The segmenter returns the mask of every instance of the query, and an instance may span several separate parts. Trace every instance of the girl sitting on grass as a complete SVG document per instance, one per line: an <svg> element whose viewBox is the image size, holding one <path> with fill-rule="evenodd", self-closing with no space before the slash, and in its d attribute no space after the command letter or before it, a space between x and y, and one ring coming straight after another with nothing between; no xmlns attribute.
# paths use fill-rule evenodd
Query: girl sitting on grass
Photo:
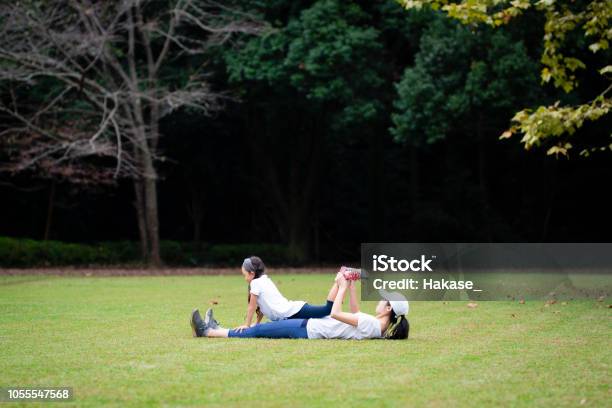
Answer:
<svg viewBox="0 0 612 408"><path fill-rule="evenodd" d="M387 300L380 301L376 308L376 316L371 315L360 312L354 283L349 281L339 272L330 292L336 292L330 316L322 318L302 318L287 320L282 320L261 324L242 330L233 330L219 327L218 322L213 318L212 309L207 310L206 320L202 320L197 308L191 313L191 325L194 337L204 337L225 338L229 337L244 338L256 338L347 339L370 339L374 338L397 339L407 339L409 332L409 323L406 316L409 306L407 300L392 300L393 294L387 295ZM341 306L349 290L349 301L351 312L344 312Z"/></svg>
<svg viewBox="0 0 612 408"><path fill-rule="evenodd" d="M282 295L274 283L265 273L265 266L262 260L256 256L251 256L243 261L241 270L245 280L249 285L248 305L246 318L243 325L236 327L239 332L250 327L254 316L257 312L257 325L261 322L264 315L271 321L290 319L322 318L329 315L337 292L337 286L332 287L328 295L326 305L314 306L302 301L289 301ZM359 278L359 274L354 272L346 272L347 278L355 280ZM341 272L345 272L342 266Z"/></svg>

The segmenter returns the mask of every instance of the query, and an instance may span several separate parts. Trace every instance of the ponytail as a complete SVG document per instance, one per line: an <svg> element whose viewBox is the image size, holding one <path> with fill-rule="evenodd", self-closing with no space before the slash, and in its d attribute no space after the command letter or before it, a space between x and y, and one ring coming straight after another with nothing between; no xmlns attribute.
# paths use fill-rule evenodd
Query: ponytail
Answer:
<svg viewBox="0 0 612 408"><path fill-rule="evenodd" d="M254 279L260 278L265 272L265 266L263 262L258 256L252 256L244 259L242 267L248 272L254 273ZM251 287L249 283L248 288L248 292L247 303L250 303L251 293ZM258 306L256 312L260 314L260 309Z"/></svg>
<svg viewBox="0 0 612 408"><path fill-rule="evenodd" d="M409 323L405 315L396 316L393 312L390 319L389 325L385 333L385 339L407 339L409 334Z"/></svg>
<svg viewBox="0 0 612 408"><path fill-rule="evenodd" d="M247 304L250 304L251 294L250 289L251 291L251 287L249 283L248 287L248 291ZM261 312L262 313L259 306L258 305L256 309L256 313L258 316Z"/></svg>

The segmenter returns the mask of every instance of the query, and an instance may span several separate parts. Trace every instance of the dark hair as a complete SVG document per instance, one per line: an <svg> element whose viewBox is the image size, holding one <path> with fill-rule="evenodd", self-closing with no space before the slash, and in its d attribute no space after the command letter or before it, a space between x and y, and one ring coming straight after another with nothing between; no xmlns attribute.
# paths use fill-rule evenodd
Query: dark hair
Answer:
<svg viewBox="0 0 612 408"><path fill-rule="evenodd" d="M263 262L258 256L252 256L245 259L242 266L246 271L250 273L254 273L254 279L261 277L265 272L265 266Z"/></svg>
<svg viewBox="0 0 612 408"><path fill-rule="evenodd" d="M260 257L254 256L250 256L252 257L247 258L252 266L254 270L248 270L246 271L254 273L254 279L261 277L265 272L265 265ZM251 293L250 294L251 287L249 283L248 288L248 292L247 303L250 303ZM256 309L259 310L259 307Z"/></svg>
<svg viewBox="0 0 612 408"><path fill-rule="evenodd" d="M405 315L396 316L394 311L392 311L390 319L389 325L385 333L385 338L394 340L399 339L407 339L409 335L409 331L410 327L409 322Z"/></svg>
<svg viewBox="0 0 612 408"><path fill-rule="evenodd" d="M260 258L256 256L251 256L250 259L254 269L254 275L255 273L254 279L261 277L265 272L265 266L261 258Z"/></svg>

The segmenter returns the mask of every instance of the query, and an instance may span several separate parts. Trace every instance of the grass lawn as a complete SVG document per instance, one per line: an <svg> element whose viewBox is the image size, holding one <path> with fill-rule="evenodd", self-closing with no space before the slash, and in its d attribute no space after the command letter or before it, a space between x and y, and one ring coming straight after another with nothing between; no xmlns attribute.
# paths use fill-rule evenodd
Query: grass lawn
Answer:
<svg viewBox="0 0 612 408"><path fill-rule="evenodd" d="M247 286L240 275L232 276L97 277L0 276L0 386L72 386L76 396L71 405L160 406L329 406L334 403L349 406L579 406L611 406L612 322L608 302L576 301L545 307L543 302L480 302L475 310L466 307L467 302L412 302L410 311L411 333L407 341L192 339L188 319L193 306L205 310L214 299L217 319L231 327L240 324L246 308ZM334 275L277 275L273 278L286 297L322 303ZM361 310L372 313L375 303L363 301Z"/></svg>

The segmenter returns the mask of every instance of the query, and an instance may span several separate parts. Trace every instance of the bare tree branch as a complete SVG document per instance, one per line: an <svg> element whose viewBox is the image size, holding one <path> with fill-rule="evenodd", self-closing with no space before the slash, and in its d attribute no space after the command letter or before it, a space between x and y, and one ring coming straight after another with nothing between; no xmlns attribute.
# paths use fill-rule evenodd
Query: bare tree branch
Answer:
<svg viewBox="0 0 612 408"><path fill-rule="evenodd" d="M0 170L9 172L32 171L43 177L66 179L76 183L111 183L121 177L133 178L139 205L138 216L146 218L146 237L154 263L159 262L159 237L157 215L157 163L160 159L158 148L160 118L185 107L209 115L221 109L228 94L211 89L206 76L207 63L201 63L211 48L227 41L235 34L257 34L265 28L250 15L207 0L168 0L169 8L160 10L160 2L140 0L48 0L43 2L17 1L0 3L0 112L5 116L0 124L0 148L10 159ZM199 65L192 67L188 60L193 55L200 56ZM186 72L176 75L179 61Z"/></svg>

